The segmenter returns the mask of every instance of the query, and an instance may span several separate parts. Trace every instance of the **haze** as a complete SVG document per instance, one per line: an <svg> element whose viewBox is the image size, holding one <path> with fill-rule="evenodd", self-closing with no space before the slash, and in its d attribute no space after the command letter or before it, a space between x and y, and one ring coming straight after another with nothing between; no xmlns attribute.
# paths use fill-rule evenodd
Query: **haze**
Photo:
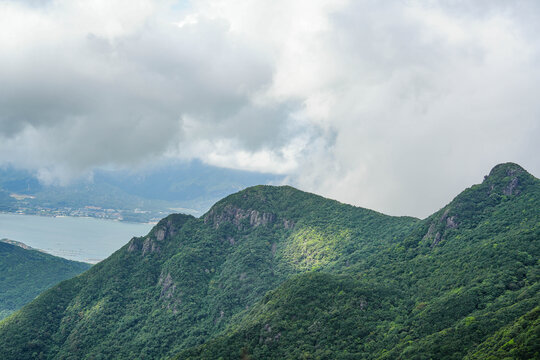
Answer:
<svg viewBox="0 0 540 360"><path fill-rule="evenodd" d="M5 1L0 1L0 163L34 171L43 182L64 184L103 168L142 168L163 159L199 160L208 165L282 175L285 183L348 203L396 215L426 216L446 204L463 188L479 181L496 163L515 161L536 176L540 173L540 103L537 98L540 91L540 4L535 1L256 1L119 1L111 0Z"/></svg>

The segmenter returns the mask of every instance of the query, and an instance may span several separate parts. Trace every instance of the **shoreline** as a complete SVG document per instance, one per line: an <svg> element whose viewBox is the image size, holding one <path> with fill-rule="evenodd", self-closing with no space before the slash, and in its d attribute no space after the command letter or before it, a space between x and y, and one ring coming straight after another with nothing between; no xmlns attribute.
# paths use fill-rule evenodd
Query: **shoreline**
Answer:
<svg viewBox="0 0 540 360"><path fill-rule="evenodd" d="M155 225L160 221L133 221L114 218L92 216L62 215L53 215L37 213L12 212L9 211L0 211L0 214L12 215L35 216L49 218L70 218L91 219L95 219L99 220L112 221L120 223L133 224L140 224ZM165 218L167 215L164 215Z"/></svg>

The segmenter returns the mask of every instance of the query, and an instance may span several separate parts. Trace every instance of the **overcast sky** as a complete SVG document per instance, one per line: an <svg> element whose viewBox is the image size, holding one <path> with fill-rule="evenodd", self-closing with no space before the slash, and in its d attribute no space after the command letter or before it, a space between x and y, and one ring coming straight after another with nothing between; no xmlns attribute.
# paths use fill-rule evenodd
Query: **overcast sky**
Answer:
<svg viewBox="0 0 540 360"><path fill-rule="evenodd" d="M391 214L424 217L443 206L467 186L480 182L494 164L515 161L538 177L540 169L540 1L373 1L346 0L192 1L106 0L0 1L0 162L36 171L42 181L64 183L103 167L136 167L165 158L198 159L210 165L283 174L288 184L332 198Z"/></svg>

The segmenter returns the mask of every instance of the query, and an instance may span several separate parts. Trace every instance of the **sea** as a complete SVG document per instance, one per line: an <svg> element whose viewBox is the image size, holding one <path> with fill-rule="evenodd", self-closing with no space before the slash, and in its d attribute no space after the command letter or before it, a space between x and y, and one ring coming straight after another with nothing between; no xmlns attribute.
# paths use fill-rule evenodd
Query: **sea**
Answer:
<svg viewBox="0 0 540 360"><path fill-rule="evenodd" d="M134 236L143 236L147 234L154 224L121 222L112 220L80 217L51 217L32 215L24 215L0 213L0 239L6 238L24 243L29 246L43 251L50 254L72 260L87 262L94 264L106 258L124 245Z"/></svg>

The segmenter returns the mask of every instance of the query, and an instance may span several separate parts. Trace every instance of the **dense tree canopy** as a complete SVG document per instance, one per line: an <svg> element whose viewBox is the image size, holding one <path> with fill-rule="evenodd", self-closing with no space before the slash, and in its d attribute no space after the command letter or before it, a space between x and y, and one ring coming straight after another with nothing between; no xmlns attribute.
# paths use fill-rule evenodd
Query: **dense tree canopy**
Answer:
<svg viewBox="0 0 540 360"><path fill-rule="evenodd" d="M68 260L31 249L26 249L20 246L5 242L4 240L0 242L0 319L2 319L32 300L43 291L61 281L72 277L90 268L90 264L72 261Z"/></svg>
<svg viewBox="0 0 540 360"><path fill-rule="evenodd" d="M496 166L482 183L463 191L449 204L425 220L390 216L343 204L288 187L255 186L223 199L201 218L174 214L162 220L146 237L132 239L126 246L87 272L48 291L0 325L0 351L6 359L157 358L176 357L180 359L298 358L315 359L436 359L538 357L538 322L540 259L540 181L514 163Z"/></svg>

